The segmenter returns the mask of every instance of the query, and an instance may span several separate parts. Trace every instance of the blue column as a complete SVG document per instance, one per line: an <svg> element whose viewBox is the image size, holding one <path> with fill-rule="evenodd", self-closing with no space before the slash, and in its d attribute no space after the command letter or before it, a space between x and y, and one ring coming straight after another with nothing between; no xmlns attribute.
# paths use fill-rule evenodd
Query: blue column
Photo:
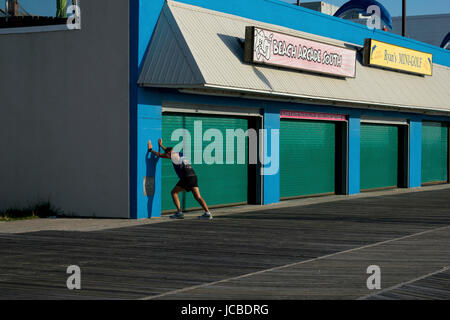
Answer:
<svg viewBox="0 0 450 320"><path fill-rule="evenodd" d="M420 187L421 185L422 146L422 120L410 120L409 139L409 187L411 188Z"/></svg>
<svg viewBox="0 0 450 320"><path fill-rule="evenodd" d="M356 194L360 194L360 117L351 115L348 123L349 127L348 148L348 191L349 195Z"/></svg>
<svg viewBox="0 0 450 320"><path fill-rule="evenodd" d="M280 116L279 108L266 107L264 114L264 127L267 131L266 148L266 154L271 158L271 162L266 164L264 167L263 186L263 204L265 205L280 202L280 174L279 169L280 165L279 144Z"/></svg>
<svg viewBox="0 0 450 320"><path fill-rule="evenodd" d="M160 164L158 163L154 167L153 160L147 156L147 143L149 139L157 144L157 140L161 135L161 104L150 89L146 90L138 88L137 82L143 60L155 28L164 0L130 0L130 115L130 206L130 218L137 219L161 216L161 197ZM155 176L155 194L148 197L144 196L144 177L150 177Z"/></svg>
<svg viewBox="0 0 450 320"><path fill-rule="evenodd" d="M137 214L136 219L157 217L161 217L161 160L149 153L147 145L149 139L157 150L157 142L162 134L162 111L161 106L147 105L138 104L138 111L137 158ZM144 179L148 180L150 184L154 182L153 189L155 193L144 195Z"/></svg>

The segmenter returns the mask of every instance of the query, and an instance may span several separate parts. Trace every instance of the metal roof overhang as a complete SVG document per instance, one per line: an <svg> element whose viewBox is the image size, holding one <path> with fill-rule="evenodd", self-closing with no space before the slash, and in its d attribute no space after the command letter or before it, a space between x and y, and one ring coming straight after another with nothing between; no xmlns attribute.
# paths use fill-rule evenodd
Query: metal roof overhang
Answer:
<svg viewBox="0 0 450 320"><path fill-rule="evenodd" d="M353 47L358 50L360 46L297 31L177 2L168 1L162 11L137 84L146 87L176 88L183 92L221 96L235 96L243 98L285 101L300 103L414 112L432 114L450 114L450 91L448 87L450 80L450 68L435 64L433 77L425 77L362 66L361 55L357 54L356 77L345 79L316 74L264 66L248 64L244 62L244 50L241 43L245 36L245 26L255 26L344 47Z"/></svg>

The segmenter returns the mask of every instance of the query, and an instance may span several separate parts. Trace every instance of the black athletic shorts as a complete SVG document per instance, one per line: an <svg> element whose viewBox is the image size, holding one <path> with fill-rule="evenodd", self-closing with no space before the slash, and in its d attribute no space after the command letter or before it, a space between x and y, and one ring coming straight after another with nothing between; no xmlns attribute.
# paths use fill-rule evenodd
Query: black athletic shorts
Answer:
<svg viewBox="0 0 450 320"><path fill-rule="evenodd" d="M189 192L192 191L192 188L197 187L198 187L198 185L197 176L189 176L180 179L176 186L180 187L184 189Z"/></svg>

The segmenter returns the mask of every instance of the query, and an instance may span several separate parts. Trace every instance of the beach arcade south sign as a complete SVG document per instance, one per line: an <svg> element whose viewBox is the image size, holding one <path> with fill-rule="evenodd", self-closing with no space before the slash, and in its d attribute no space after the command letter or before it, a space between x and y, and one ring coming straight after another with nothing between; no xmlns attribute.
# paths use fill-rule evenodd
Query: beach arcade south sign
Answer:
<svg viewBox="0 0 450 320"><path fill-rule="evenodd" d="M356 51L349 49L293 36L251 26L246 28L245 51L245 62L250 63L263 64L268 65L336 76L354 78L356 75Z"/></svg>

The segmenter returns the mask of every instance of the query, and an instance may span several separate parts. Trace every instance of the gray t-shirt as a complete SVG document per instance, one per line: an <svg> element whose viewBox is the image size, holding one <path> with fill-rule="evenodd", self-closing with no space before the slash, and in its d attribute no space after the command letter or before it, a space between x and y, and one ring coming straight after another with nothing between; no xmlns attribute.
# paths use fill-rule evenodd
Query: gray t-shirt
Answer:
<svg viewBox="0 0 450 320"><path fill-rule="evenodd" d="M172 163L174 167L176 173L180 179L188 177L196 176L196 174L189 161L184 157L182 152L178 153L172 153Z"/></svg>

